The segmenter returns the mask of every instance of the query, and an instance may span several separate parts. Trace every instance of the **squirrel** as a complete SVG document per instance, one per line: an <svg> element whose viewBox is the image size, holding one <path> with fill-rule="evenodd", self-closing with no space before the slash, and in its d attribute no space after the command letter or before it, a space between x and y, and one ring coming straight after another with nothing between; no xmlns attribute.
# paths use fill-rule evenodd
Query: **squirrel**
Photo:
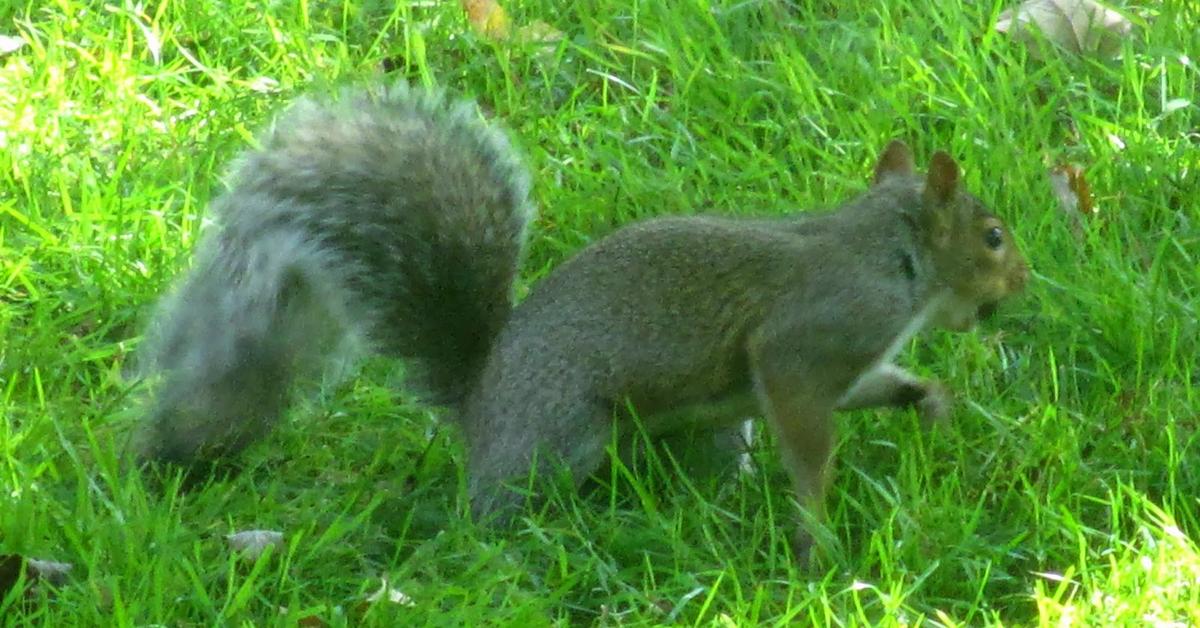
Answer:
<svg viewBox="0 0 1200 628"><path fill-rule="evenodd" d="M217 228L204 236L193 266L155 314L147 339L151 367L160 375L138 447L141 459L188 465L228 458L267 432L289 404L295 378L324 362L332 347L349 338L417 366L428 402L444 409L466 438L470 509L479 518L511 512L524 498L510 486L549 464L565 465L577 483L602 466L613 431L636 418L650 435L669 434L688 426L728 430L750 416L765 416L773 430L800 505L819 519L829 477L836 410L884 406L915 406L929 419L946 414L949 400L943 387L892 364L897 352L927 324L967 331L1027 282L1028 267L1005 225L961 183L958 165L946 152L934 152L926 175L915 171L912 151L897 139L880 154L869 189L831 211L772 218L669 216L634 222L591 244L552 271L514 308L513 294L534 209L530 174L505 132L481 119L473 102L401 83L300 99L235 166L231 187L210 205ZM812 547L812 533L800 524L795 539L800 555Z"/></svg>

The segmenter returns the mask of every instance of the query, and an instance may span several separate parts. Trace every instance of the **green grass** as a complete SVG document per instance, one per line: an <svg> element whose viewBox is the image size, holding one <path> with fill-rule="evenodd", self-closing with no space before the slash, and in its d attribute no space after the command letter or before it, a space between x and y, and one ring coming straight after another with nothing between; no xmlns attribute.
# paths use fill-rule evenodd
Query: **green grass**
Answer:
<svg viewBox="0 0 1200 628"><path fill-rule="evenodd" d="M0 600L0 616L12 625L292 625L313 616L334 625L616 624L1127 625L1151 621L1200 623L1200 435L1200 258L1199 10L1194 2L1146 3L1119 60L1101 61L1050 54L1040 61L989 28L1005 3L913 3L527 1L507 4L517 24L542 19L566 33L558 46L491 45L472 35L456 2L95 3L54 0L0 7L0 32L29 42L0 65L0 551L75 564L64 586ZM297 407L277 432L245 454L246 472L183 494L118 469L126 439L137 421L137 391L126 378L148 308L184 266L229 159L295 94L348 82L402 77L471 95L514 132L534 168L541 206L525 277L533 281L586 243L635 218L670 212L770 213L833 204L864 185L874 154L893 136L909 139L923 161L936 147L950 150L965 167L967 182L1010 224L1035 271L1030 290L977 335L931 334L902 359L954 387L961 403L948 429L926 435L908 413L854 413L840 419L838 475L829 503L834 544L821 572L807 575L791 566L787 542L794 505L769 437L755 456L760 473L736 478L680 474L664 455L610 477L586 497L562 490L509 534L491 534L463 519L461 440L408 398L393 364L370 361L360 376ZM1046 163L1083 163L1101 213L1077 236L1052 195ZM283 531L286 545L254 564L230 555L222 536L252 527ZM416 605L363 604L385 576Z"/></svg>

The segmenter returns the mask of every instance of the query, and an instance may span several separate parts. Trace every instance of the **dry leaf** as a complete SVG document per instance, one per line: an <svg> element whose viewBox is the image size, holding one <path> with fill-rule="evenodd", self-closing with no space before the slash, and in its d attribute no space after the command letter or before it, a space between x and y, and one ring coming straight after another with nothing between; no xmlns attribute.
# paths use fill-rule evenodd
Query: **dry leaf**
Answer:
<svg viewBox="0 0 1200 628"><path fill-rule="evenodd" d="M511 32L511 21L504 9L494 0L462 0L462 5L466 12L468 21L475 32L486 38L496 41L507 39Z"/></svg>
<svg viewBox="0 0 1200 628"><path fill-rule="evenodd" d="M1163 107L1163 114L1164 116L1177 110L1189 108L1193 104L1188 99L1180 98L1175 98L1165 103Z"/></svg>
<svg viewBox="0 0 1200 628"><path fill-rule="evenodd" d="M516 38L519 42L528 43L554 44L563 39L563 33L557 29L542 21L534 21L527 25L521 27L518 31Z"/></svg>
<svg viewBox="0 0 1200 628"><path fill-rule="evenodd" d="M26 41L20 37L5 35L0 35L0 56L11 54L19 50L26 45Z"/></svg>
<svg viewBox="0 0 1200 628"><path fill-rule="evenodd" d="M522 43L537 43L548 44L555 43L563 38L562 32L542 21L535 21L516 29L514 34L512 20L496 0L462 0L462 6L466 12L468 21L476 33L493 41L504 41L509 40Z"/></svg>
<svg viewBox="0 0 1200 628"><path fill-rule="evenodd" d="M1121 39L1129 34L1133 24L1121 14L1092 0L1029 0L1014 9L1007 10L1000 14L995 27L999 32L1008 33L1016 39L1030 45L1030 50L1036 53L1037 32L1049 41L1071 52L1108 57L1119 51Z"/></svg>
<svg viewBox="0 0 1200 628"><path fill-rule="evenodd" d="M330 625L317 615L310 615L308 616L302 617L297 620L297 625L309 628L321 628Z"/></svg>
<svg viewBox="0 0 1200 628"><path fill-rule="evenodd" d="M1060 206L1064 211L1075 212L1087 215L1092 215L1096 213L1089 185L1086 179L1084 171L1081 167L1069 164L1060 164L1052 169L1050 175L1057 196L1060 202Z"/></svg>
<svg viewBox="0 0 1200 628"><path fill-rule="evenodd" d="M229 545L234 551L241 552L244 558L251 560L255 560L268 548L282 545L284 535L280 532L265 530L250 530L230 534L225 537Z"/></svg>
<svg viewBox="0 0 1200 628"><path fill-rule="evenodd" d="M301 626L319 628L327 626L329 624L318 615L313 614L302 616L296 620L296 625ZM277 609L278 615L287 616L290 612L289 608L281 605Z"/></svg>
<svg viewBox="0 0 1200 628"><path fill-rule="evenodd" d="M723 627L736 628L739 624L734 620L726 613L721 613L717 619L716 624Z"/></svg>
<svg viewBox="0 0 1200 628"><path fill-rule="evenodd" d="M1062 211L1066 213L1072 229L1077 234L1082 233L1084 217L1091 218L1098 213L1095 207L1093 197L1083 169L1077 166L1068 164L1060 164L1049 171L1050 183Z"/></svg>
<svg viewBox="0 0 1200 628"><path fill-rule="evenodd" d="M273 78L264 76L258 76L244 84L250 90L262 94L268 94L277 93L281 91L280 85L279 81Z"/></svg>
<svg viewBox="0 0 1200 628"><path fill-rule="evenodd" d="M392 603L410 607L415 606L415 601L405 593L397 589L390 587L387 577L383 577L380 589L367 598L367 602L373 604L385 599Z"/></svg>

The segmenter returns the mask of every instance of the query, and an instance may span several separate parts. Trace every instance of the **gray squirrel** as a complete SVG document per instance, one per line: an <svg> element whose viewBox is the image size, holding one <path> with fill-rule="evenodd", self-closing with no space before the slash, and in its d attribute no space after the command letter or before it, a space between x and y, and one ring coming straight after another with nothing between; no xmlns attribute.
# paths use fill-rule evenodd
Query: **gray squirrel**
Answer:
<svg viewBox="0 0 1200 628"><path fill-rule="evenodd" d="M191 269L158 309L146 341L158 379L138 447L141 459L187 465L229 457L269 431L289 403L295 378L323 364L331 348L349 336L418 368L429 403L441 406L467 439L469 497L476 516L510 514L523 497L509 486L550 465L564 465L579 482L602 465L614 429L637 417L650 435L667 435L689 425L720 430L755 414L768 418L801 505L820 518L830 463L836 409L915 405L928 419L945 415L949 401L943 387L891 364L898 350L928 323L965 331L1026 283L1028 268L1004 225L960 184L958 166L945 152L934 153L927 175L915 172L911 150L895 140L880 154L870 188L831 212L777 218L663 217L633 223L588 246L541 280L515 309L512 295L534 209L529 174L502 131L482 121L473 103L403 85L344 90L339 96L300 99L235 167L231 188L211 204L216 229L206 235ZM796 550L807 553L812 535L800 525Z"/></svg>

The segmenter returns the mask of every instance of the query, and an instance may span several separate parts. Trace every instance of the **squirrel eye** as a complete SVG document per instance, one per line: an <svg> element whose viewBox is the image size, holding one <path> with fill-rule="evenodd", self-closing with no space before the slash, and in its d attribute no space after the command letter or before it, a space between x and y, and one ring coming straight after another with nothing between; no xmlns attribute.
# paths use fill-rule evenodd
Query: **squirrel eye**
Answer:
<svg viewBox="0 0 1200 628"><path fill-rule="evenodd" d="M1003 233L1000 227L991 227L985 234L984 239L987 246L993 250L998 249L1003 245Z"/></svg>

